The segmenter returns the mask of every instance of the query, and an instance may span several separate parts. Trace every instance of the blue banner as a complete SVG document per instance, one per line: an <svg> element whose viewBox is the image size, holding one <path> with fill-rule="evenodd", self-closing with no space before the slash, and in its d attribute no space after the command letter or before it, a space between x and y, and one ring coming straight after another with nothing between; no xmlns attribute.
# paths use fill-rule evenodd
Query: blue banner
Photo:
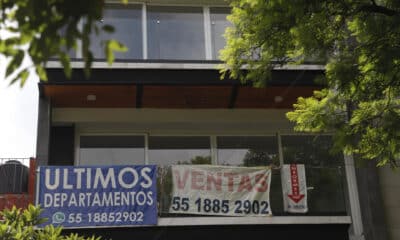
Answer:
<svg viewBox="0 0 400 240"><path fill-rule="evenodd" d="M39 170L39 182L38 197L37 201L43 209L42 217L49 219L42 225L52 224L56 226L71 227L106 226L154 225L157 224L157 210L156 169L156 165L142 165L138 166L81 166L77 167L69 166L42 166Z"/></svg>

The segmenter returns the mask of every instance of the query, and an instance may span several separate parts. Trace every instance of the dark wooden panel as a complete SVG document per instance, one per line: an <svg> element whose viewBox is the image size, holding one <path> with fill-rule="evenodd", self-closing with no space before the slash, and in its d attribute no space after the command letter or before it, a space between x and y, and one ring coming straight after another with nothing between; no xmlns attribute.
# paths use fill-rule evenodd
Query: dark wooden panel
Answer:
<svg viewBox="0 0 400 240"><path fill-rule="evenodd" d="M74 126L54 126L51 128L50 145L50 152L49 165L74 165Z"/></svg>
<svg viewBox="0 0 400 240"><path fill-rule="evenodd" d="M102 107L136 107L136 87L132 85L61 85L46 85L43 87L45 96L50 97L50 98L54 107L87 107L91 108ZM96 101L89 101L87 98L88 95L92 95L96 96Z"/></svg>
<svg viewBox="0 0 400 240"><path fill-rule="evenodd" d="M144 86L143 93L143 102L142 106L145 108L228 108L232 88L229 86Z"/></svg>
<svg viewBox="0 0 400 240"><path fill-rule="evenodd" d="M97 108L101 107L116 108L196 108L291 108L299 96L306 97L311 96L316 87L270 86L266 88L257 88L241 86L215 86L205 85L189 86L185 85L181 86L177 85L139 85L139 87L131 85L43 85L43 91L46 97L50 98L54 107L76 107ZM96 101L90 101L87 98L88 94L96 96Z"/></svg>
<svg viewBox="0 0 400 240"><path fill-rule="evenodd" d="M293 87L289 86L285 87L281 86L272 86L265 88L241 87L239 88L234 107L237 108L292 108L292 104L296 103L298 96L307 97L312 95L313 91L317 89L316 87Z"/></svg>

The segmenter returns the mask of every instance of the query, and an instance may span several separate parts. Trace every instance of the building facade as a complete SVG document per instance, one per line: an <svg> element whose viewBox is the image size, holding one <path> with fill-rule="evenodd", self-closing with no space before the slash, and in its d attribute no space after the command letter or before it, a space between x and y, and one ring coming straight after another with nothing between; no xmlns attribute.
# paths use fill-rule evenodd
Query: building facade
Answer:
<svg viewBox="0 0 400 240"><path fill-rule="evenodd" d="M220 79L218 64L218 51L224 46L223 31L229 24L226 19L229 9L224 1L159 1L134 2L123 6L110 2L99 25L112 23L116 28L116 33L92 37L92 49L95 59L90 77L85 78L80 53L71 52L73 71L71 79L66 79L60 64L55 60L47 63L48 81L40 83L39 118L37 149L37 166L147 165L157 165L158 211L157 224L152 226L124 227L78 228L64 230L116 239L126 238L169 239L271 238L288 239L386 239L386 229L380 196L378 176L375 167L356 168L352 157L329 153L332 142L330 135L310 135L295 133L292 124L284 117L299 96L310 96L313 91L321 87L313 80L325 73L322 66L312 64L274 69L268 88L253 88L234 79ZM272 216L214 216L171 213L171 166L182 165L236 166L240 167L271 166L270 201ZM281 171L284 164L301 164L305 166L307 200L308 210L304 213L289 213L284 206ZM112 37L116 38L129 47L129 52L116 55L116 62L108 67L101 49L101 41Z"/></svg>

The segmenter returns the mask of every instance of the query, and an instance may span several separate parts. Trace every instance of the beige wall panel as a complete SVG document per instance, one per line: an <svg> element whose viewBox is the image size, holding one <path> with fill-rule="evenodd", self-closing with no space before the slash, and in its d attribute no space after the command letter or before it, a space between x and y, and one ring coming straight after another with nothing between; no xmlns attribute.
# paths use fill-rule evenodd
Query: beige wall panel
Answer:
<svg viewBox="0 0 400 240"><path fill-rule="evenodd" d="M275 133L279 131L283 133L291 133L294 125L286 119L285 114L288 110L233 109L192 110L156 109L94 109L72 108L57 108L53 110L53 123L75 123L80 132L102 132L106 131L119 133L120 132L138 132L157 133L161 134L176 133L219 134L231 133L240 134L261 134Z"/></svg>
<svg viewBox="0 0 400 240"><path fill-rule="evenodd" d="M400 229L393 229L389 232L389 236L391 240L399 240L400 238Z"/></svg>
<svg viewBox="0 0 400 240"><path fill-rule="evenodd" d="M380 184L385 187L387 186L396 187L394 186L399 187L399 192L400 190L400 171L398 170L394 170L390 169L390 167L379 168L380 178Z"/></svg>
<svg viewBox="0 0 400 240"><path fill-rule="evenodd" d="M392 186L381 186L382 196L384 200L384 206L387 207L400 207L400 187Z"/></svg>
<svg viewBox="0 0 400 240"><path fill-rule="evenodd" d="M388 166L383 168L379 169L379 173L381 190L383 199L383 203L385 208L385 213L387 225L387 229L389 236L391 240L396 240L400 239L400 172L392 170Z"/></svg>

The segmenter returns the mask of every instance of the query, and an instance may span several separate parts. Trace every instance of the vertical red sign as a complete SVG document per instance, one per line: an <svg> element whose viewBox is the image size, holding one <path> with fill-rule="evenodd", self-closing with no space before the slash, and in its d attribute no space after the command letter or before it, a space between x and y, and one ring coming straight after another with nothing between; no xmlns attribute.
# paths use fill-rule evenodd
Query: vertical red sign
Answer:
<svg viewBox="0 0 400 240"><path fill-rule="evenodd" d="M292 190L292 194L289 194L288 197L296 203L297 203L303 199L305 195L301 194L300 195L299 186L299 180L297 166L296 164L290 164L291 185Z"/></svg>

